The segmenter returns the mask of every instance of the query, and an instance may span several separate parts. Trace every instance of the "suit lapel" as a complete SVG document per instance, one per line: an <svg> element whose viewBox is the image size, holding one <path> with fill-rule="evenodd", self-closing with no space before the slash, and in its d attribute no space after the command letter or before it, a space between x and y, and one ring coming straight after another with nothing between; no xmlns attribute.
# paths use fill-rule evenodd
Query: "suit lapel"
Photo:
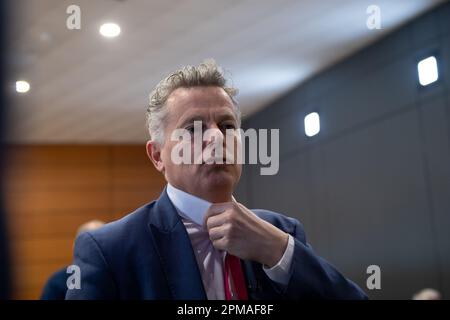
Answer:
<svg viewBox="0 0 450 320"><path fill-rule="evenodd" d="M151 211L149 219L149 228L165 274L168 285L174 299L181 300L190 300L207 299L200 273L190 240L186 230L176 210L167 195L165 189Z"/></svg>

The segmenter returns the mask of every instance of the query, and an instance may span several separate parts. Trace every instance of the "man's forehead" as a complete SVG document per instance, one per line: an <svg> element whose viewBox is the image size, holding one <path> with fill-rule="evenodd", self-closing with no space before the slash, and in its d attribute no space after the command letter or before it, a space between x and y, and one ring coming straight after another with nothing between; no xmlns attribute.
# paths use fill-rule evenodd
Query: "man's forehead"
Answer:
<svg viewBox="0 0 450 320"><path fill-rule="evenodd" d="M221 87L194 87L190 88L178 88L171 93L167 101L167 106L169 109L172 116L185 118L193 114L197 114L210 111L210 108L220 109L216 113L221 116L224 116L228 114L234 116L233 109L233 102L226 92Z"/></svg>

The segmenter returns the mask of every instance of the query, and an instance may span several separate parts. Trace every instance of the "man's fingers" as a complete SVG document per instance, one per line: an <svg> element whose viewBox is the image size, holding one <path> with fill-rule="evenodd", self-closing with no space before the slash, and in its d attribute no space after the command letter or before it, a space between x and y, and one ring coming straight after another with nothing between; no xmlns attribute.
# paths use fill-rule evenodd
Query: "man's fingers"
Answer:
<svg viewBox="0 0 450 320"><path fill-rule="evenodd" d="M231 207L233 204L233 202L227 202L223 203L215 203L211 204L208 210L208 214L212 215L219 214Z"/></svg>
<svg viewBox="0 0 450 320"><path fill-rule="evenodd" d="M228 251L229 247L228 249L229 244L228 240L224 237L221 238L213 241L212 240L213 245L217 250Z"/></svg>
<svg viewBox="0 0 450 320"><path fill-rule="evenodd" d="M227 222L227 216L228 216L226 211L225 211L221 213L222 214L207 217L206 220L206 226L207 230L210 230L212 228L219 227L223 225Z"/></svg>
<svg viewBox="0 0 450 320"><path fill-rule="evenodd" d="M224 212L233 205L230 201L229 203L226 203L212 204L209 208L206 214L205 213L204 221L203 221L205 226L208 226L207 222L212 218L218 216ZM212 225L214 226L218 225L216 224Z"/></svg>
<svg viewBox="0 0 450 320"><path fill-rule="evenodd" d="M226 232L224 227L223 226L221 227L216 227L209 229L209 237L211 241L214 241L220 239L224 236Z"/></svg>

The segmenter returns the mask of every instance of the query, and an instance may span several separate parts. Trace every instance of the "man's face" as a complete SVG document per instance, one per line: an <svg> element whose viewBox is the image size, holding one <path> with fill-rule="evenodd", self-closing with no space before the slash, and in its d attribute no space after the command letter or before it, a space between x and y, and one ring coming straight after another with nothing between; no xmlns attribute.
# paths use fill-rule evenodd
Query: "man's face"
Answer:
<svg viewBox="0 0 450 320"><path fill-rule="evenodd" d="M230 196L239 180L242 168L240 164L174 164L172 157L172 149L180 142L171 140L172 132L177 129L186 129L193 136L194 121L201 121L202 131L209 129L214 129L216 134L222 134L225 142L225 130L230 129L237 129L238 122L234 110L233 102L225 91L219 87L207 86L209 87L179 88L173 91L167 101L168 115L166 121L165 134L165 143L160 149L161 165L158 169L164 173L167 181L173 185L185 191L213 202L229 201ZM214 141L210 138L203 142L203 137L199 137L202 150ZM194 159L194 137L189 142L191 146L192 160ZM236 136L233 144L236 149ZM224 154L226 148L232 147L224 145Z"/></svg>

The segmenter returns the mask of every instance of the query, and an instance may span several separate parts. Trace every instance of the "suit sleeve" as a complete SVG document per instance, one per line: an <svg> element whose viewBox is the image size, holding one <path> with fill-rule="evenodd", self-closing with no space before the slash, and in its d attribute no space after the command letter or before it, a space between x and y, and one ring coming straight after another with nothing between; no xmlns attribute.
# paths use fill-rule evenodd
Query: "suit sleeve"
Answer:
<svg viewBox="0 0 450 320"><path fill-rule="evenodd" d="M322 258L315 254L311 247L306 241L302 225L295 219L290 219L295 221L295 226L293 234L295 243L290 280L287 286L283 288L282 294L289 299L300 299L304 298L319 299L347 299L352 300L367 299L366 294L355 284L342 275L329 263Z"/></svg>
<svg viewBox="0 0 450 320"><path fill-rule="evenodd" d="M115 299L117 296L117 289L107 263L101 249L93 236L88 232L84 232L76 240L74 251L74 260L73 264L79 267L80 273L80 288L68 289L66 295L66 300L100 300Z"/></svg>

